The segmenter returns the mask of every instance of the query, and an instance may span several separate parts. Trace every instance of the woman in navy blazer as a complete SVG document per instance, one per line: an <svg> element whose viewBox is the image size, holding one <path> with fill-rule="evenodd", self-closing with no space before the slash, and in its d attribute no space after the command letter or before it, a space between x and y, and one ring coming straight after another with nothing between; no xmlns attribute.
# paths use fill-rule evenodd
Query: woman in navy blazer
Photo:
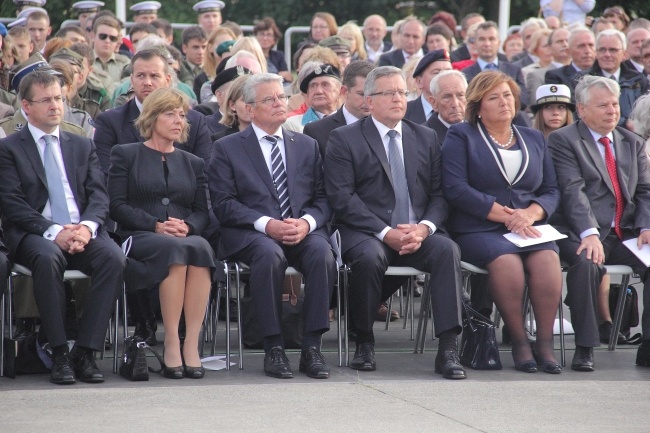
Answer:
<svg viewBox="0 0 650 433"><path fill-rule="evenodd" d="M488 269L489 291L512 337L512 353L516 368L521 371L534 372L538 369L536 358L541 363L540 368L549 373L561 373L561 367L553 355L553 323L560 300L562 283L560 263L556 245L553 241L521 249L502 236L510 231L528 237L536 237L540 234L534 225L544 224L559 204L560 194L552 162L544 138L539 131L512 125L512 119L519 110L519 87L513 79L500 72L483 72L473 79L467 90L466 122L453 125L449 128L442 150L443 191L450 204L449 228L461 249L463 260ZM533 354L524 327L523 298L527 284L537 324L537 339Z"/></svg>

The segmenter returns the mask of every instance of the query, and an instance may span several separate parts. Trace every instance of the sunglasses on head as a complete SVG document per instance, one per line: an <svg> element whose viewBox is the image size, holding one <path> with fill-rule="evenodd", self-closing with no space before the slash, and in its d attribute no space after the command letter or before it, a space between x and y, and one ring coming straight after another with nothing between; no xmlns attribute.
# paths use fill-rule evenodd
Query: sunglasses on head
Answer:
<svg viewBox="0 0 650 433"><path fill-rule="evenodd" d="M98 34L98 36L99 40L105 40L108 38L109 38L111 42L117 42L118 40L118 36L114 36L103 33Z"/></svg>

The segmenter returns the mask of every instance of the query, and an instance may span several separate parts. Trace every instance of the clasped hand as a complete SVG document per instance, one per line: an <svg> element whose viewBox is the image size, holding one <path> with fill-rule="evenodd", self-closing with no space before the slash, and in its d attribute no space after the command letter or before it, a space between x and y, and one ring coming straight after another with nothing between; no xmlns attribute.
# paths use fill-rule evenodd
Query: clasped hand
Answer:
<svg viewBox="0 0 650 433"><path fill-rule="evenodd" d="M63 226L63 230L58 233L54 241L57 246L62 250L72 255L79 253L84 251L85 247L90 241L92 234L87 226L79 224L68 224Z"/></svg>
<svg viewBox="0 0 650 433"><path fill-rule="evenodd" d="M161 222L157 222L156 225L155 232L161 234L177 237L186 237L189 232L189 228L184 221L185 220L169 217L167 221Z"/></svg>
<svg viewBox="0 0 650 433"><path fill-rule="evenodd" d="M396 228L389 230L385 235L383 241L391 248L396 251L401 255L411 254L419 250L424 239L428 236L429 228L423 224L398 224Z"/></svg>
<svg viewBox="0 0 650 433"><path fill-rule="evenodd" d="M512 209L504 205L503 209L507 215L504 223L508 230L521 236L525 239L529 237L537 238L541 236L541 234L533 225L536 220L533 214L527 209Z"/></svg>
<svg viewBox="0 0 650 433"><path fill-rule="evenodd" d="M289 246L293 246L298 244L308 235L310 228L309 223L304 219L300 218L296 219L292 218L286 218L288 219L280 220L272 219L268 221L265 228L266 234L275 240Z"/></svg>

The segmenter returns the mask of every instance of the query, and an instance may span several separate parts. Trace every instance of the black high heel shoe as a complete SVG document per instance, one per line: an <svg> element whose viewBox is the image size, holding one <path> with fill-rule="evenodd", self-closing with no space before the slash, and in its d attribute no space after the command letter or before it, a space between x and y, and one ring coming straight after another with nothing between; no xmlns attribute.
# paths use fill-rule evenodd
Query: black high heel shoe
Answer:
<svg viewBox="0 0 650 433"><path fill-rule="evenodd" d="M537 354L535 350L533 350L533 355L535 359L539 365L541 370L549 374L560 374L562 371L562 366L556 361L552 361L544 360Z"/></svg>
<svg viewBox="0 0 650 433"><path fill-rule="evenodd" d="M531 360L520 362L515 361L515 369L522 372L529 373L533 373L537 372L538 368L536 361L532 358Z"/></svg>
<svg viewBox="0 0 650 433"><path fill-rule="evenodd" d="M185 366L183 366L185 377L193 379L199 379L203 378L205 374L205 370L203 366L195 367L183 365Z"/></svg>
<svg viewBox="0 0 650 433"><path fill-rule="evenodd" d="M182 365L181 366L173 367L168 367L164 364L163 367L162 373L165 378L174 379L182 379L184 376L184 369Z"/></svg>

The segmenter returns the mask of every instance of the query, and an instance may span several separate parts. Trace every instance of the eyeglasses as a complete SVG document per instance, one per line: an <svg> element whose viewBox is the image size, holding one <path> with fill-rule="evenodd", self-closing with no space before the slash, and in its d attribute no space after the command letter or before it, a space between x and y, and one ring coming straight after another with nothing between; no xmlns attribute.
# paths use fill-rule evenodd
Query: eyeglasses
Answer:
<svg viewBox="0 0 650 433"><path fill-rule="evenodd" d="M277 100L281 103L286 103L290 97L285 94L281 94L283 95L278 95L270 97L268 97L258 101L253 101L256 103L260 103L268 106L272 106L275 102Z"/></svg>
<svg viewBox="0 0 650 433"><path fill-rule="evenodd" d="M43 98L45 99L37 100L28 100L28 102L36 104L42 104L49 105L53 103L54 102L58 103L62 102L66 102L66 98L62 96L54 96L56 97Z"/></svg>
<svg viewBox="0 0 650 433"><path fill-rule="evenodd" d="M98 34L98 36L99 40L105 40L108 38L109 38L111 42L117 42L118 40L118 36L114 36L103 33Z"/></svg>
<svg viewBox="0 0 650 433"><path fill-rule="evenodd" d="M605 53L609 52L609 54L617 54L620 50L621 52L622 48L611 48L601 47L597 49L597 52L601 54L605 54Z"/></svg>
<svg viewBox="0 0 650 433"><path fill-rule="evenodd" d="M405 90L385 90L387 91L373 93L368 96L377 96L379 95L392 98L397 94L402 98L407 97L409 96L410 92Z"/></svg>

